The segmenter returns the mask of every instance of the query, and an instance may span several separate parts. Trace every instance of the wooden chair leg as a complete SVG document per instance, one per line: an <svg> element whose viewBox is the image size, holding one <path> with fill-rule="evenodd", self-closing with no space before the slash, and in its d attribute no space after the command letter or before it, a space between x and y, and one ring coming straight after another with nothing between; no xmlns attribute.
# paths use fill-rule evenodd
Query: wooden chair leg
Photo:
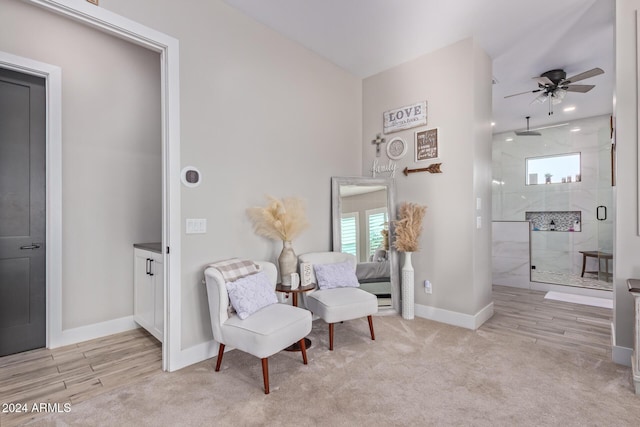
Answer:
<svg viewBox="0 0 640 427"><path fill-rule="evenodd" d="M333 347L334 329L334 325L335 324L331 323L329 325L329 347L330 351L333 351Z"/></svg>
<svg viewBox="0 0 640 427"><path fill-rule="evenodd" d="M307 365L307 361L306 346L305 338L303 338L298 342L300 343L300 347L302 354L304 364Z"/></svg>
<svg viewBox="0 0 640 427"><path fill-rule="evenodd" d="M375 340L374 328L373 327L372 315L369 315L368 318L369 327L371 336L372 341L373 340Z"/></svg>
<svg viewBox="0 0 640 427"><path fill-rule="evenodd" d="M269 383L268 362L268 358L262 358L262 365L264 384L265 394L269 394L270 392L269 387Z"/></svg>
<svg viewBox="0 0 640 427"><path fill-rule="evenodd" d="M221 362L223 357L225 346L224 344L220 343L219 345L219 349L217 359L215 370L217 372L219 371L221 366Z"/></svg>

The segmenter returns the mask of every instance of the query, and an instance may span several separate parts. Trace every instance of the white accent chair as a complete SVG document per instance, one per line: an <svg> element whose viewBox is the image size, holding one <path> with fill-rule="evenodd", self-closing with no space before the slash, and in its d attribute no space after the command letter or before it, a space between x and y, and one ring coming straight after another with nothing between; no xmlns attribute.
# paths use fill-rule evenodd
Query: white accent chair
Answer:
<svg viewBox="0 0 640 427"><path fill-rule="evenodd" d="M329 324L329 349L333 351L334 329L334 323L360 318L367 316L371 338L375 340L372 315L378 312L378 302L376 296L359 288L353 287L341 287L343 288L321 289L315 290L304 295L306 307L313 313ZM355 256L346 253L332 252L318 252L299 255L299 261L314 264L329 264L347 262L352 263L355 272L357 262ZM312 279L316 284L315 270L312 274Z"/></svg>
<svg viewBox="0 0 640 427"><path fill-rule="evenodd" d="M211 322L214 339L219 343L218 357L215 370L219 372L224 351L226 346L232 347L256 356L262 360L262 365L265 395L269 393L268 357L284 349L297 342L300 343L304 365L308 364L307 359L304 337L310 333L312 326L312 317L310 311L289 305L278 303L269 305L260 309L242 321L236 314L228 314L229 299L225 281L222 275L217 269L210 267L204 271L206 284ZM277 276L277 271L275 265L269 262L257 261L260 271L264 271L275 288Z"/></svg>

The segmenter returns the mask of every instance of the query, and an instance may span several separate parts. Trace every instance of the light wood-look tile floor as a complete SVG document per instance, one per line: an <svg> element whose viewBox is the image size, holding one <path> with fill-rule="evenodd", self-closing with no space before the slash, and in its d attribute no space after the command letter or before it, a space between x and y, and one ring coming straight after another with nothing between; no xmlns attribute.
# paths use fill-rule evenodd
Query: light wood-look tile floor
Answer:
<svg viewBox="0 0 640 427"><path fill-rule="evenodd" d="M611 329L612 313L611 309L545 299L545 292L493 285L494 316L482 325L479 330L484 332L501 334L539 344L587 354L607 360L611 360Z"/></svg>
<svg viewBox="0 0 640 427"><path fill-rule="evenodd" d="M51 403L58 406L49 406L45 411L63 411L65 403L72 405L124 385L162 373L162 352L161 343L141 328L131 331L51 350L43 348L0 358L0 426L5 427L19 425L38 415L38 411L33 411L33 404ZM16 413L16 411L25 408L26 412ZM16 404L27 405L17 409Z"/></svg>
<svg viewBox="0 0 640 427"><path fill-rule="evenodd" d="M58 403L61 409L64 403L74 404L114 389L161 373L161 344L142 329L136 330L52 350L40 349L0 358L0 403ZM610 327L613 310L544 299L545 292L498 286L493 286L494 314L479 330L485 333L494 333L545 345L595 356L607 360L611 359ZM38 415L37 413L15 414L0 413L0 426L5 427L19 425Z"/></svg>

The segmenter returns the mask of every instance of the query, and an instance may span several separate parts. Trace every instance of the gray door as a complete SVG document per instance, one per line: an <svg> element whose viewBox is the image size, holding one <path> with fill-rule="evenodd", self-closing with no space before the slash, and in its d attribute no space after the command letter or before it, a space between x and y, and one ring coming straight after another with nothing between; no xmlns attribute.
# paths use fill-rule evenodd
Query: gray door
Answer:
<svg viewBox="0 0 640 427"><path fill-rule="evenodd" d="M45 274L45 168L46 162L45 129L46 114L45 103L45 79L0 68L0 356L42 347L46 345Z"/></svg>

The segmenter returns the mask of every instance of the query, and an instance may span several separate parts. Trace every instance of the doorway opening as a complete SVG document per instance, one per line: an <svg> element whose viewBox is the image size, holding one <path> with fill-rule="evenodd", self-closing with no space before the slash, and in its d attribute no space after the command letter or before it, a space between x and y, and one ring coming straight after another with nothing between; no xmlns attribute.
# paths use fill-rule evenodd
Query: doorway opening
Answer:
<svg viewBox="0 0 640 427"><path fill-rule="evenodd" d="M163 347L163 369L172 371L190 364L189 355L185 355L180 347L181 340L180 311L180 171L179 154L180 150L179 107L179 49L177 40L173 38L103 9L82 3L71 5L67 2L43 0L27 0L33 5L74 20L155 52L159 52L161 81L162 197L162 256L164 261L165 283L163 294L165 318L165 341ZM104 336L102 323L69 330L62 326L61 239L61 176L49 176L47 194L49 211L47 261L47 346L53 348L63 345L86 340L86 335ZM47 174L60 174L61 164L61 152L60 148L61 104L60 70L48 65L0 52L0 64L32 74L44 76L51 85L48 89L47 98L48 131L47 138L49 163L54 165Z"/></svg>
<svg viewBox="0 0 640 427"><path fill-rule="evenodd" d="M568 122L560 126L539 130L540 136L516 136L511 132L494 135L493 221L528 221L530 281L596 291L613 292L613 224L615 206L613 202L612 135L610 116L600 116Z"/></svg>

